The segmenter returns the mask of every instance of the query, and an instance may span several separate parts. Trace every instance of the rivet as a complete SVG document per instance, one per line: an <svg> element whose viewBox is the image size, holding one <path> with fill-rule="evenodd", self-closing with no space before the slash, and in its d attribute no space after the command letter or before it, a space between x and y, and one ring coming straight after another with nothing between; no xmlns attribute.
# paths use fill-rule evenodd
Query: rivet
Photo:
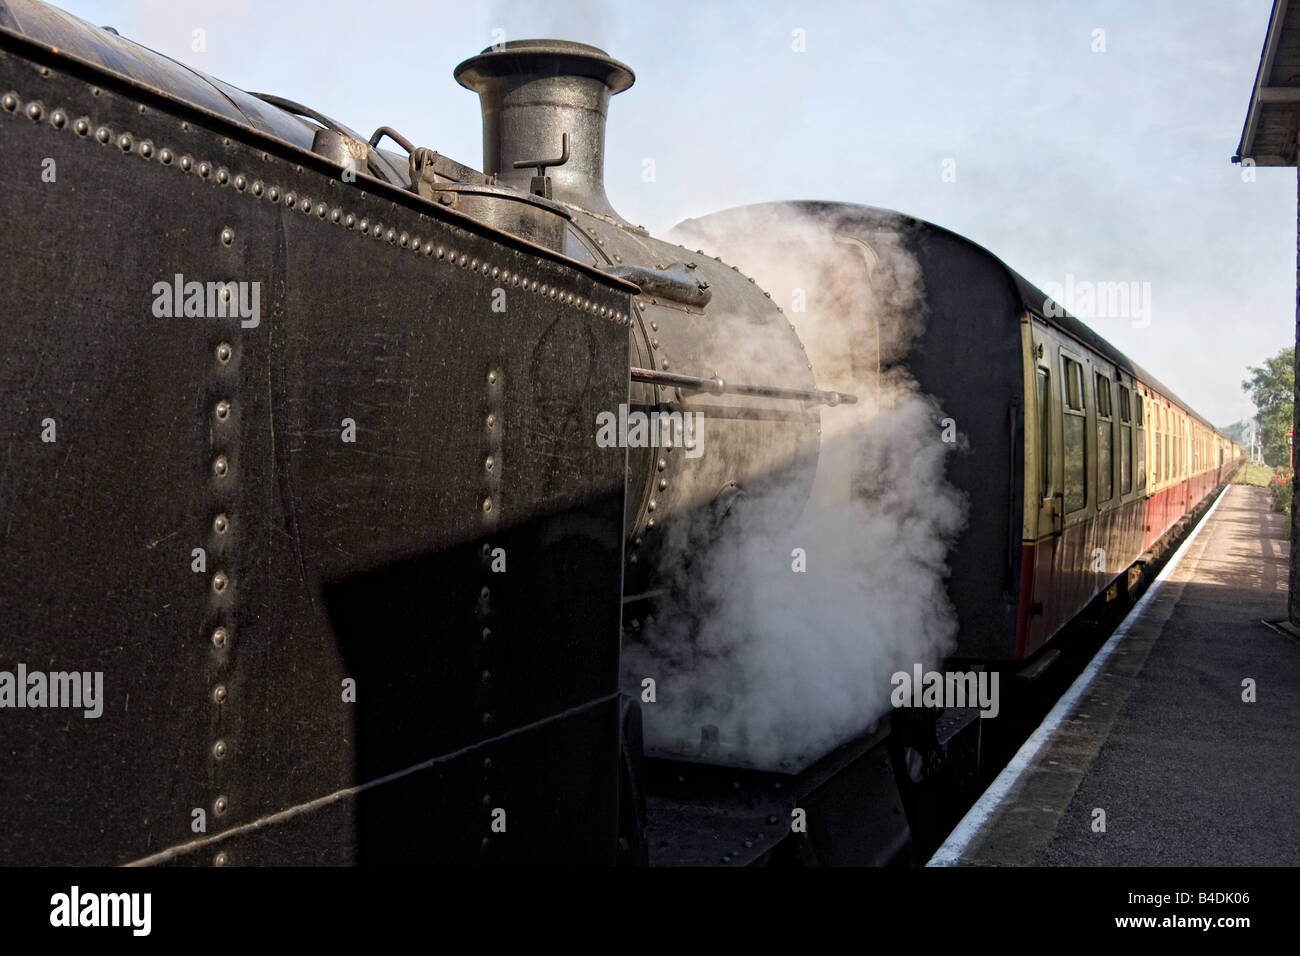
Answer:
<svg viewBox="0 0 1300 956"><path fill-rule="evenodd" d="M486 419L486 423L489 428L495 427L496 418L495 414L489 414Z"/></svg>
<svg viewBox="0 0 1300 956"><path fill-rule="evenodd" d="M326 216L328 211L328 206L322 202L317 204L316 209L316 215L323 220Z"/></svg>
<svg viewBox="0 0 1300 956"><path fill-rule="evenodd" d="M312 201L307 197L302 197L298 207L305 213L310 211L312 207Z"/></svg>
<svg viewBox="0 0 1300 956"><path fill-rule="evenodd" d="M220 235L221 240L224 245L228 246L232 245L234 238L234 231L229 227L224 227Z"/></svg>
<svg viewBox="0 0 1300 956"><path fill-rule="evenodd" d="M217 171L217 182L223 185L227 183L229 179L229 172L224 168L219 168Z"/></svg>
<svg viewBox="0 0 1300 956"><path fill-rule="evenodd" d="M335 208L331 210L330 217L331 221L336 224L340 222L342 218L342 214L340 208Z"/></svg>
<svg viewBox="0 0 1300 956"><path fill-rule="evenodd" d="M540 294L544 296L547 294L548 288L547 284L542 284L540 288Z"/></svg>
<svg viewBox="0 0 1300 956"><path fill-rule="evenodd" d="M28 117L34 121L39 121L43 115L43 108L41 104L37 102L32 102L27 107L25 112Z"/></svg>
<svg viewBox="0 0 1300 956"><path fill-rule="evenodd" d="M217 571L213 578L212 585L214 591L218 593L224 592L228 586L229 580L225 572Z"/></svg>
<svg viewBox="0 0 1300 956"><path fill-rule="evenodd" d="M251 190L254 195L259 197L263 194L264 186L260 180L256 180L252 183Z"/></svg>
<svg viewBox="0 0 1300 956"><path fill-rule="evenodd" d="M485 460L485 469L490 472L494 469L495 462L493 456L488 456Z"/></svg>
<svg viewBox="0 0 1300 956"><path fill-rule="evenodd" d="M212 696L215 702L219 704L223 703L226 701L228 694L226 687L223 685L218 685L214 688Z"/></svg>
<svg viewBox="0 0 1300 956"><path fill-rule="evenodd" d="M652 339L651 342L652 348L659 349L659 341L656 339Z"/></svg>
<svg viewBox="0 0 1300 956"><path fill-rule="evenodd" d="M19 101L17 97L11 93L6 93L0 100L0 104L6 111L13 112L17 108Z"/></svg>
<svg viewBox="0 0 1300 956"><path fill-rule="evenodd" d="M284 202L286 206L291 207L296 206L296 194L290 191L284 194Z"/></svg>
<svg viewBox="0 0 1300 956"><path fill-rule="evenodd" d="M481 720L482 725L486 728L490 726L494 716L490 713L483 713Z"/></svg>
<svg viewBox="0 0 1300 956"><path fill-rule="evenodd" d="M484 670L481 675L481 679L482 683L486 684L490 683L491 679L491 675L489 671Z"/></svg>
<svg viewBox="0 0 1300 956"><path fill-rule="evenodd" d="M224 534L228 531L229 523L227 516L223 514L219 514L214 518L213 525L213 530L218 534Z"/></svg>
<svg viewBox="0 0 1300 956"><path fill-rule="evenodd" d="M485 513L491 513L493 505L492 501L490 497L486 497L482 504L482 508Z"/></svg>
<svg viewBox="0 0 1300 956"><path fill-rule="evenodd" d="M224 741L217 741L213 746L212 750L214 758L221 759L225 757L227 753L227 746Z"/></svg>
<svg viewBox="0 0 1300 956"><path fill-rule="evenodd" d="M657 510L657 501L653 499L648 503L647 510L651 512Z"/></svg>
<svg viewBox="0 0 1300 956"><path fill-rule="evenodd" d="M214 646L218 648L223 648L228 644L229 634L225 627L218 627L212 632L211 640Z"/></svg>
<svg viewBox="0 0 1300 956"><path fill-rule="evenodd" d="M494 266L492 269L491 274L493 278L498 278L500 274L500 268Z"/></svg>
<svg viewBox="0 0 1300 956"><path fill-rule="evenodd" d="M271 186L268 192L268 198L274 203L279 201L280 192L277 186Z"/></svg>
<svg viewBox="0 0 1300 956"><path fill-rule="evenodd" d="M355 224L355 216L349 213L345 217L344 224L347 229L352 229Z"/></svg>
<svg viewBox="0 0 1300 956"><path fill-rule="evenodd" d="M665 470L666 466L666 459L660 458L657 463L657 467L659 471Z"/></svg>
<svg viewBox="0 0 1300 956"><path fill-rule="evenodd" d="M483 770L491 770L493 766L493 760L489 757L485 757L483 761Z"/></svg>
<svg viewBox="0 0 1300 956"><path fill-rule="evenodd" d="M651 321L651 327L652 331L658 331L659 327L657 321Z"/></svg>
<svg viewBox="0 0 1300 956"><path fill-rule="evenodd" d="M220 420L226 420L229 416L232 407L228 401L223 400L218 402L215 408L215 415Z"/></svg>
<svg viewBox="0 0 1300 956"><path fill-rule="evenodd" d="M224 364L228 362L232 355L232 349L230 345L226 343L222 343L217 346L216 354L218 361Z"/></svg>
<svg viewBox="0 0 1300 956"><path fill-rule="evenodd" d="M490 628L483 628L481 632L481 640L485 642L491 638L492 634Z"/></svg>
<svg viewBox="0 0 1300 956"><path fill-rule="evenodd" d="M78 135L84 136L88 134L89 130L89 123L84 117L74 121L74 129Z"/></svg>
<svg viewBox="0 0 1300 956"><path fill-rule="evenodd" d="M398 238L399 244L404 248L409 246L410 240L409 234L406 232L401 232ZM416 245L418 249L418 241Z"/></svg>
<svg viewBox="0 0 1300 956"><path fill-rule="evenodd" d="M490 598L490 589L485 586L481 588L480 597L480 601L487 602Z"/></svg>
<svg viewBox="0 0 1300 956"><path fill-rule="evenodd" d="M227 474L229 466L227 458L223 455L217 457L213 464L213 472L218 477L223 477Z"/></svg>
<svg viewBox="0 0 1300 956"><path fill-rule="evenodd" d="M651 528L655 527L656 523L655 518L650 518L647 522L647 528Z"/></svg>
<svg viewBox="0 0 1300 956"><path fill-rule="evenodd" d="M361 232L368 232L369 226L369 219L366 217L362 217L358 223L358 227Z"/></svg>
<svg viewBox="0 0 1300 956"><path fill-rule="evenodd" d="M50 121L53 126L58 129L62 129L66 125L67 119L66 113L61 110L56 110L52 113Z"/></svg>
<svg viewBox="0 0 1300 956"><path fill-rule="evenodd" d="M397 234L395 229L389 228L386 233L385 237L389 243L394 243Z"/></svg>
<svg viewBox="0 0 1300 956"><path fill-rule="evenodd" d="M496 384L497 376L495 371L489 371L487 379L489 384Z"/></svg>
<svg viewBox="0 0 1300 956"><path fill-rule="evenodd" d="M444 258L444 251L443 247L439 246L436 250L436 258L440 260Z"/></svg>
<svg viewBox="0 0 1300 956"><path fill-rule="evenodd" d="M667 483L666 479L660 478L658 485L660 491L665 490L667 486Z"/></svg>
<svg viewBox="0 0 1300 956"><path fill-rule="evenodd" d="M228 806L228 802L226 796L218 796L214 801L213 806L214 812L218 815L224 814Z"/></svg>
<svg viewBox="0 0 1300 956"><path fill-rule="evenodd" d="M465 266L468 259L468 256L462 252L459 259L459 263L462 267Z"/></svg>
<svg viewBox="0 0 1300 956"><path fill-rule="evenodd" d="M372 230L372 234L375 238L379 238L383 233L383 228L382 223L376 222Z"/></svg>
<svg viewBox="0 0 1300 956"><path fill-rule="evenodd" d="M227 865L228 861L228 856L225 850L217 853L214 859L214 866L223 867Z"/></svg>
<svg viewBox="0 0 1300 956"><path fill-rule="evenodd" d="M485 836L481 838L480 845L482 851L486 851L489 847L490 843L489 837Z"/></svg>
<svg viewBox="0 0 1300 956"><path fill-rule="evenodd" d="M234 184L237 190L244 191L247 185L246 177L242 174L237 174L234 180Z"/></svg>
<svg viewBox="0 0 1300 956"><path fill-rule="evenodd" d="M212 167L207 161L201 161L198 167L198 172L201 177L206 179L212 173Z"/></svg>
<svg viewBox="0 0 1300 956"><path fill-rule="evenodd" d="M152 144L146 141L141 143L138 148L138 151L141 156L146 159L152 156L153 152L153 148Z"/></svg>
<svg viewBox="0 0 1300 956"><path fill-rule="evenodd" d="M100 126L96 131L96 140L102 144L106 144L111 137L110 131L105 127Z"/></svg>

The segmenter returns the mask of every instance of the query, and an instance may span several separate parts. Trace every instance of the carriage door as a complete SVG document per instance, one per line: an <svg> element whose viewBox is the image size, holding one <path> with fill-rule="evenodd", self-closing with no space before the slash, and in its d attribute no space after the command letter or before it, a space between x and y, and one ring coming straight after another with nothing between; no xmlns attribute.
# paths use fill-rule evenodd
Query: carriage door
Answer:
<svg viewBox="0 0 1300 956"><path fill-rule="evenodd" d="M1059 533L1062 527L1063 507L1062 478L1060 466L1058 425L1060 418L1057 408L1059 389L1055 375L1048 361L1040 359L1036 368L1035 397L1037 417L1036 467L1039 508L1037 534L1037 541Z"/></svg>

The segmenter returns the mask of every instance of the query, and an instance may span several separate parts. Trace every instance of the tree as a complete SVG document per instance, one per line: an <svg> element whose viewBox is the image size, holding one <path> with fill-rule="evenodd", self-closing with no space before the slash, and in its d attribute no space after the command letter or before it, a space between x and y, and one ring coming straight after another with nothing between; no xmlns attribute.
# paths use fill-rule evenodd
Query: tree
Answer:
<svg viewBox="0 0 1300 956"><path fill-rule="evenodd" d="M1267 359L1262 366L1247 368L1251 376L1241 384L1256 407L1260 438L1265 461L1272 466L1290 466L1291 454L1286 435L1293 423L1295 378L1294 367L1294 347L1288 347Z"/></svg>

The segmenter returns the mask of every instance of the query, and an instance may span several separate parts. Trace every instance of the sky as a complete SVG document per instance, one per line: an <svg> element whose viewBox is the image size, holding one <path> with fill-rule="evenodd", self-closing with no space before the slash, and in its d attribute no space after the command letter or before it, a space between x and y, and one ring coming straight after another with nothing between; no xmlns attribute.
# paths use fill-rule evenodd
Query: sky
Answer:
<svg viewBox="0 0 1300 956"><path fill-rule="evenodd" d="M385 124L450 157L481 169L481 124L477 97L451 79L453 66L499 39L549 37L592 43L633 68L637 83L610 102L605 190L622 216L660 235L682 219L737 205L784 199L822 199L887 207L942 225L986 247L1035 284L1064 298L1067 306L1211 421L1223 426L1254 413L1240 385L1249 367L1295 342L1297 170L1286 167L1245 171L1230 162L1238 145L1268 23L1271 0L1073 0L850 0L846 2L595 2L591 0L498 0L475 4L417 0L318 0L62 0L55 5L242 88L288 96L365 133ZM1124 283L1128 309L1105 308L1106 298L1087 295L1102 283Z"/></svg>

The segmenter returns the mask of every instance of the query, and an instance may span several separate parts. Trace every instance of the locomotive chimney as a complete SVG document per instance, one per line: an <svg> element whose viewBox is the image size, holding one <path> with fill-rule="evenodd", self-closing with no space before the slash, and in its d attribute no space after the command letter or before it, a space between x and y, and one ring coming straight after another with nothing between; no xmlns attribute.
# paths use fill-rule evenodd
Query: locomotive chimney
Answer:
<svg viewBox="0 0 1300 956"><path fill-rule="evenodd" d="M460 64L453 73L460 85L479 93L483 118L484 173L496 175L499 183L544 195L597 213L617 217L606 197L603 182L603 162L606 116L610 96L631 86L635 78L631 69L592 46L575 42L542 39L513 41L489 48Z"/></svg>

